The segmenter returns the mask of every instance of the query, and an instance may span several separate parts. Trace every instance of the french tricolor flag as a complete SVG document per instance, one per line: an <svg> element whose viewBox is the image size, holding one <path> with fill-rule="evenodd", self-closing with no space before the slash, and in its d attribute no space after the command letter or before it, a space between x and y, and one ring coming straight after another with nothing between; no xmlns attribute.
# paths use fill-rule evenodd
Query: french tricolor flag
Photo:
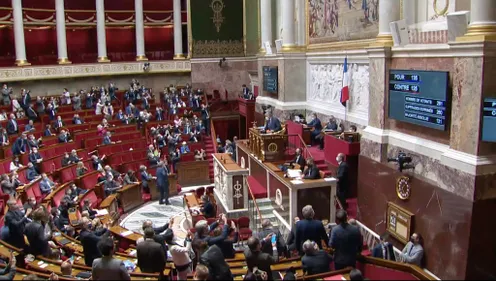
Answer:
<svg viewBox="0 0 496 281"><path fill-rule="evenodd" d="M346 107L346 103L349 99L349 84L350 80L349 76L347 60L347 56L344 61L343 76L342 85L341 96L340 100L342 104L342 105Z"/></svg>

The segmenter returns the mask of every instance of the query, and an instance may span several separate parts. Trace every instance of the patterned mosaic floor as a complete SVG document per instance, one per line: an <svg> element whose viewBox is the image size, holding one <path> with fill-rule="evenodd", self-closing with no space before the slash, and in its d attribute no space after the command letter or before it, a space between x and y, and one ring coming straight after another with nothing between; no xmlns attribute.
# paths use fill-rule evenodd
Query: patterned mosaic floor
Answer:
<svg viewBox="0 0 496 281"><path fill-rule="evenodd" d="M169 199L171 205L160 205L158 201L149 203L129 214L121 221L120 225L125 228L142 234L142 223L147 220L151 220L155 226L161 226L173 219L173 229L175 234L181 238L185 238L187 231L190 227L191 222L189 214L187 218L183 202L183 197L182 195L176 196Z"/></svg>

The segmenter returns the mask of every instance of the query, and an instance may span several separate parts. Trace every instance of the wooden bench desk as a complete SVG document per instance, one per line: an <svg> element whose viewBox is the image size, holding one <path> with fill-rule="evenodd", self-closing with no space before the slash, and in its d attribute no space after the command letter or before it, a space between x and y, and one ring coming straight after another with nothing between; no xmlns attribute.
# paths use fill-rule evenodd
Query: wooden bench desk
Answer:
<svg viewBox="0 0 496 281"><path fill-rule="evenodd" d="M126 214L127 213L131 210L143 204L143 200L141 194L141 185L139 184L130 184L132 185L127 185L122 187L121 189L117 191L121 205L121 206Z"/></svg>

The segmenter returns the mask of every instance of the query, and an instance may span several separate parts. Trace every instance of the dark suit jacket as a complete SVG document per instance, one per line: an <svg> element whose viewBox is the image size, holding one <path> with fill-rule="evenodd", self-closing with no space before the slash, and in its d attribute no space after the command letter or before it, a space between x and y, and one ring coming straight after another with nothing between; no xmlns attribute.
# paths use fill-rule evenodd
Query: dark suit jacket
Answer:
<svg viewBox="0 0 496 281"><path fill-rule="evenodd" d="M342 162L339 166L337 170L337 176L338 180L337 187L338 191L345 192L347 192L349 189L349 179L348 173L349 167L347 163L346 162Z"/></svg>
<svg viewBox="0 0 496 281"><path fill-rule="evenodd" d="M108 257L96 258L92 264L93 265L89 265L92 269L92 280L130 280L130 276L122 260Z"/></svg>
<svg viewBox="0 0 496 281"><path fill-rule="evenodd" d="M31 107L30 107L25 111L27 112L27 116L30 120L34 120L38 117L36 111Z"/></svg>
<svg viewBox="0 0 496 281"><path fill-rule="evenodd" d="M319 168L314 165L313 167L308 166L304 172L304 179L320 179L320 172Z"/></svg>
<svg viewBox="0 0 496 281"><path fill-rule="evenodd" d="M26 171L26 178L30 181L32 181L38 177L39 175L35 169L34 167L32 168L27 168Z"/></svg>
<svg viewBox="0 0 496 281"><path fill-rule="evenodd" d="M299 156L297 155L295 155L295 158L289 163L292 164L299 164L302 172L303 172L306 164L306 161L303 155L300 154Z"/></svg>
<svg viewBox="0 0 496 281"><path fill-rule="evenodd" d="M264 130L279 131L282 129L281 124L278 118L274 117L271 117L267 122L265 126Z"/></svg>
<svg viewBox="0 0 496 281"><path fill-rule="evenodd" d="M163 167L158 167L156 171L157 182L157 186L162 187L168 187L169 182L168 181L168 171Z"/></svg>
<svg viewBox="0 0 496 281"><path fill-rule="evenodd" d="M304 272L305 272L309 275L325 273L330 271L330 263L332 262L332 258L326 251L320 250L312 255L305 254L301 259L303 267Z"/></svg>
<svg viewBox="0 0 496 281"><path fill-rule="evenodd" d="M11 118L7 123L7 132L9 135L14 134L16 134L17 133L19 129L19 125L16 120L16 122L17 126L15 128L14 123L14 122Z"/></svg>
<svg viewBox="0 0 496 281"><path fill-rule="evenodd" d="M25 110L26 110L31 102L31 98L29 94L27 94L23 96L22 95L19 101L20 106Z"/></svg>
<svg viewBox="0 0 496 281"><path fill-rule="evenodd" d="M30 244L29 249L29 253L35 256L40 255L47 257L50 252L50 248L48 242L51 237L46 237L45 233L45 229L43 225L38 222L34 221L27 224L24 232Z"/></svg>
<svg viewBox="0 0 496 281"><path fill-rule="evenodd" d="M316 242L320 249L322 246L322 239L327 244L328 237L324 227L320 220L312 220L304 219L296 222L295 239L295 243L299 252L302 252L302 245L306 240L310 240Z"/></svg>
<svg viewBox="0 0 496 281"><path fill-rule="evenodd" d="M384 256L383 248L383 244L381 243L380 243L376 245L375 246L372 251L372 256L376 258L386 259L387 257ZM388 252L389 256L389 260L396 261L394 253L393 246L391 243L387 243L386 250Z"/></svg>
<svg viewBox="0 0 496 281"><path fill-rule="evenodd" d="M338 225L332 229L331 233L330 244L329 242L331 248L334 248L334 255L335 263L346 266L355 266L357 254L361 252L362 246L363 244L362 237L358 228L358 227L346 223Z"/></svg>
<svg viewBox="0 0 496 281"><path fill-rule="evenodd" d="M52 133L49 129L45 129L44 132L44 136L51 136L52 134Z"/></svg>
<svg viewBox="0 0 496 281"><path fill-rule="evenodd" d="M20 211L13 211L9 210L5 216L5 225L9 227L9 238L5 241L18 248L24 249L26 247L24 239L24 231L28 220L24 216L24 214Z"/></svg>
<svg viewBox="0 0 496 281"><path fill-rule="evenodd" d="M314 132L320 133L322 130L322 125L320 119L316 118L314 119L306 125L310 126L308 127L312 127L314 128Z"/></svg>
<svg viewBox="0 0 496 281"><path fill-rule="evenodd" d="M60 121L62 124L62 126L59 126L59 124L58 120L55 120L52 125L53 128L57 129L61 128L65 126L64 122L62 120Z"/></svg>
<svg viewBox="0 0 496 281"><path fill-rule="evenodd" d="M97 244L104 235L109 235L105 228L100 232L95 232L88 230L81 230L79 238L83 247L83 250L85 261L86 266L92 266L94 260L102 256L97 246Z"/></svg>
<svg viewBox="0 0 496 281"><path fill-rule="evenodd" d="M270 227L267 228L263 229L262 230L262 231L258 233L258 237L262 244L262 246L261 251L270 255L274 254L273 253L271 240L264 242L263 239L268 235L272 233L276 235L276 240L278 251L281 255L286 245L282 238L280 231L274 228Z"/></svg>
<svg viewBox="0 0 496 281"><path fill-rule="evenodd" d="M27 141L23 139L21 138L23 137L18 137L20 138L17 138L12 146L12 151L14 155L18 155L22 153L20 152L25 152L26 150Z"/></svg>
<svg viewBox="0 0 496 281"><path fill-rule="evenodd" d="M278 255L277 251L274 251L273 255L269 255L269 254L261 252L254 252L247 248L244 253L248 269L248 271L253 271L253 267L258 267L259 270L267 272L268 280L273 280L272 272L270 266L278 262Z"/></svg>
<svg viewBox="0 0 496 281"><path fill-rule="evenodd" d="M59 144L60 143L66 143L68 142L68 138L67 135L63 135L61 133L58 137Z"/></svg>
<svg viewBox="0 0 496 281"><path fill-rule="evenodd" d="M216 217L215 209L212 203L210 202L206 202L208 203L204 204L203 208L201 208L201 211L205 217L206 218L212 218Z"/></svg>
<svg viewBox="0 0 496 281"><path fill-rule="evenodd" d="M40 159L42 159L41 155L38 151L38 153L30 153L29 156L29 161L34 164L38 164L35 162Z"/></svg>
<svg viewBox="0 0 496 281"><path fill-rule="evenodd" d="M138 265L141 271L145 273L154 273L161 272L165 269L166 257L163 247L158 243L153 240L146 240L141 243L137 245L137 253Z"/></svg>

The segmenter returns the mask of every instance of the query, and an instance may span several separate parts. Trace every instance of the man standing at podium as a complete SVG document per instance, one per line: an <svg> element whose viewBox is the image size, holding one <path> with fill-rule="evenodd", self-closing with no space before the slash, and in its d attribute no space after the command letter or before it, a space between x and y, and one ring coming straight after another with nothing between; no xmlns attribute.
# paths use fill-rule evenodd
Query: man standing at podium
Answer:
<svg viewBox="0 0 496 281"><path fill-rule="evenodd" d="M345 156L343 153L339 153L336 158L336 160L338 164L337 175L336 174L337 180L337 194L338 198L342 204L345 209L347 208L347 202L346 204L347 195L349 187L348 172L349 168L347 163L343 161Z"/></svg>
<svg viewBox="0 0 496 281"><path fill-rule="evenodd" d="M270 111L268 114L267 112L266 123L264 129L264 131L268 133L273 132L277 132L281 130L282 129L281 124L278 118L273 116L273 115Z"/></svg>

